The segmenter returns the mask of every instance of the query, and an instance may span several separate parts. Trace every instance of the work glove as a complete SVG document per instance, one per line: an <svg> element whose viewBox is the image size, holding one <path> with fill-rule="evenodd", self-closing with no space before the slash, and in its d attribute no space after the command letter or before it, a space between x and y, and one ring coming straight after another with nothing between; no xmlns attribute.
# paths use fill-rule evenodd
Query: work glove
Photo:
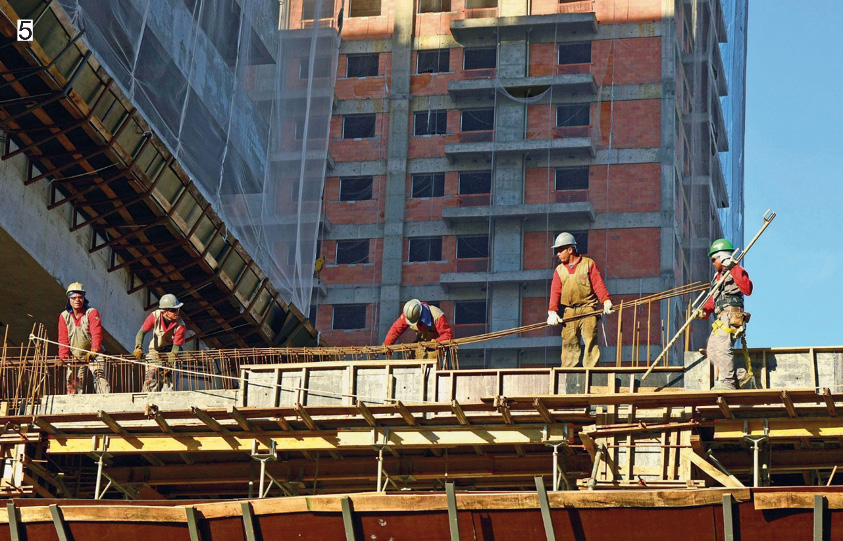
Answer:
<svg viewBox="0 0 843 541"><path fill-rule="evenodd" d="M88 362L94 361L97 356L97 354L93 352L85 352L82 357L81 359L82 361L87 363Z"/></svg>
<svg viewBox="0 0 843 541"><path fill-rule="evenodd" d="M720 264L728 270L732 269L736 264L736 262L733 257L729 256L720 259Z"/></svg>
<svg viewBox="0 0 843 541"><path fill-rule="evenodd" d="M61 367L66 365L68 360L68 358L66 357L61 357L57 360L56 365L57 367Z"/></svg>
<svg viewBox="0 0 843 541"><path fill-rule="evenodd" d="M610 299L607 299L603 304L603 314L607 315L611 313L612 312L613 304Z"/></svg>
<svg viewBox="0 0 843 541"><path fill-rule="evenodd" d="M707 316L705 310L701 308L698 308L695 313L695 317L698 319L707 319Z"/></svg>
<svg viewBox="0 0 843 541"><path fill-rule="evenodd" d="M547 325L552 326L558 325L562 323L562 319L557 312L548 312Z"/></svg>
<svg viewBox="0 0 843 541"><path fill-rule="evenodd" d="M143 356L143 351L141 347L138 346L137 345L132 353L132 355L137 361L141 361L141 360Z"/></svg>
<svg viewBox="0 0 843 541"><path fill-rule="evenodd" d="M168 362L172 364L175 364L177 360L177 353L175 352L170 352L168 356Z"/></svg>

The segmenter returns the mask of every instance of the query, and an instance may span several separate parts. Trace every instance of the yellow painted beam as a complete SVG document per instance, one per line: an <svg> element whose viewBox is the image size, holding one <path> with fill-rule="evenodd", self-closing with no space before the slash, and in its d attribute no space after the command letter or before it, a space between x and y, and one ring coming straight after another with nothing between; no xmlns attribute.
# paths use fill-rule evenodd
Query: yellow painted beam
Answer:
<svg viewBox="0 0 843 541"><path fill-rule="evenodd" d="M834 438L843 436L843 419L837 418L811 418L783 419L772 419L768 421L769 432L768 436L772 439L811 438ZM731 420L718 420L715 424L714 439L742 439L745 435L752 436L763 436L765 433L764 420L749 420L746 424L746 434L744 420Z"/></svg>
<svg viewBox="0 0 843 541"><path fill-rule="evenodd" d="M274 440L278 451L334 451L343 449L368 448L375 444L386 444L393 448L423 448L496 445L540 444L546 441L562 441L565 437L562 426L549 428L546 433L542 426L503 425L491 426L472 426L436 427L432 428L407 427L385 430L366 429L327 431L312 433L301 431L271 434L210 434L192 435L165 433L131 435L127 437L118 435L109 435L108 452L114 454L137 453L250 451L255 438L264 446L269 446L270 440ZM53 454L83 454L91 452L91 434L53 436L49 438L49 452ZM372 432L378 433L376 442Z"/></svg>

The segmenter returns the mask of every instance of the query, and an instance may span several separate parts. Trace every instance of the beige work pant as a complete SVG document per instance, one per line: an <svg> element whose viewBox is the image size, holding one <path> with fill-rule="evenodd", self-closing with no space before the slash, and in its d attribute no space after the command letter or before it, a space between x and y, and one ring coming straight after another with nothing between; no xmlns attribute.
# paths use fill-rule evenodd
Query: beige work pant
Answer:
<svg viewBox="0 0 843 541"><path fill-rule="evenodd" d="M148 365L145 372L142 392L167 392L174 391L173 381L172 380L171 364L166 360L169 356L169 351L160 351L150 348L146 358Z"/></svg>
<svg viewBox="0 0 843 541"><path fill-rule="evenodd" d="M582 363L586 367L593 367L599 362L600 352L597 343L597 315L565 323L561 332L563 343L561 357L561 367L572 367L577 365L583 350L580 344L581 339L583 343L585 352ZM563 319L596 310L595 306L582 306L574 308L565 308Z"/></svg>
<svg viewBox="0 0 843 541"><path fill-rule="evenodd" d="M715 389L737 389L739 380L745 375L745 367L737 368L733 351L735 340L734 334L722 329L713 329L708 339L706 353L709 359L715 367L716 376ZM723 311L716 318L728 327L730 315L728 311Z"/></svg>
<svg viewBox="0 0 843 541"><path fill-rule="evenodd" d="M101 357L97 357L94 361L74 366L72 364L67 366L66 387L67 394L84 394L85 390L85 375L88 370L92 373L94 389L96 394L106 394L110 393L110 386L105 377L104 368L104 363ZM71 357L71 363L83 362L75 357Z"/></svg>

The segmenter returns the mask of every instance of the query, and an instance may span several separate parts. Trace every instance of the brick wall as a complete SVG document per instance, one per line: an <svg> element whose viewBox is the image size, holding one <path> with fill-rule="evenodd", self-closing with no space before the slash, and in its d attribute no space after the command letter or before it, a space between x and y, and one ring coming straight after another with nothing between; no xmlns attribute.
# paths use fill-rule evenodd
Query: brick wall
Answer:
<svg viewBox="0 0 843 541"><path fill-rule="evenodd" d="M661 37L631 38L611 40L593 40L592 45L592 64L585 69L593 74L597 85L622 84L658 83L661 75ZM537 76L571 73L571 67L558 65L558 45L554 43L535 43L530 45L530 75Z"/></svg>
<svg viewBox="0 0 843 541"><path fill-rule="evenodd" d="M585 196L592 204L596 213L617 212L647 212L658 211L660 207L660 164L656 163L646 164L613 164L608 167L604 165L594 165L589 167L589 187ZM568 192L555 190L555 168L531 168L526 170L525 193L525 203L530 204L561 202ZM608 200L607 197L607 173L608 177ZM570 196L579 201L579 196Z"/></svg>
<svg viewBox="0 0 843 541"><path fill-rule="evenodd" d="M615 101L614 108L610 102L601 102L600 107L599 128L600 140L596 141L596 145L604 148L608 146L610 127L612 132L612 148L636 148L659 147L661 139L660 99L645 100ZM592 109L592 125L595 125L595 111Z"/></svg>
<svg viewBox="0 0 843 541"><path fill-rule="evenodd" d="M386 159L386 144L388 140L389 126L389 115L377 113L375 124L375 137L356 139L343 139L343 115L336 115L332 117L330 127L330 138L329 146L332 157L337 161L350 161L381 160Z"/></svg>
<svg viewBox="0 0 843 541"><path fill-rule="evenodd" d="M371 284L380 282L382 269L381 265L383 249L383 239L371 239L369 245L369 262L349 265L336 265L336 258L337 242L333 240L324 240L321 245L321 253L326 257L326 265L321 274L322 280L327 284Z"/></svg>
<svg viewBox="0 0 843 541"><path fill-rule="evenodd" d="M339 201L340 177L327 177L325 183L324 199L325 203L325 215L330 224L353 224L380 223L384 217L384 193L386 180L386 176L373 176L372 199L360 201Z"/></svg>

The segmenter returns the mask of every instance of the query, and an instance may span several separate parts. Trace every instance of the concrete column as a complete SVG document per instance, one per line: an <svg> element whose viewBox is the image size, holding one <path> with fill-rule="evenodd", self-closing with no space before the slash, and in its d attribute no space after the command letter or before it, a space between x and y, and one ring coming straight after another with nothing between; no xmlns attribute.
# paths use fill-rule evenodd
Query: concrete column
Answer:
<svg viewBox="0 0 843 541"><path fill-rule="evenodd" d="M385 199L382 268L382 283L379 308L379 341L385 336L394 318L398 316L401 302L401 291L406 185L408 171L409 105L412 44L412 36L414 21L414 2L395 2L394 25L389 101L389 126Z"/></svg>

